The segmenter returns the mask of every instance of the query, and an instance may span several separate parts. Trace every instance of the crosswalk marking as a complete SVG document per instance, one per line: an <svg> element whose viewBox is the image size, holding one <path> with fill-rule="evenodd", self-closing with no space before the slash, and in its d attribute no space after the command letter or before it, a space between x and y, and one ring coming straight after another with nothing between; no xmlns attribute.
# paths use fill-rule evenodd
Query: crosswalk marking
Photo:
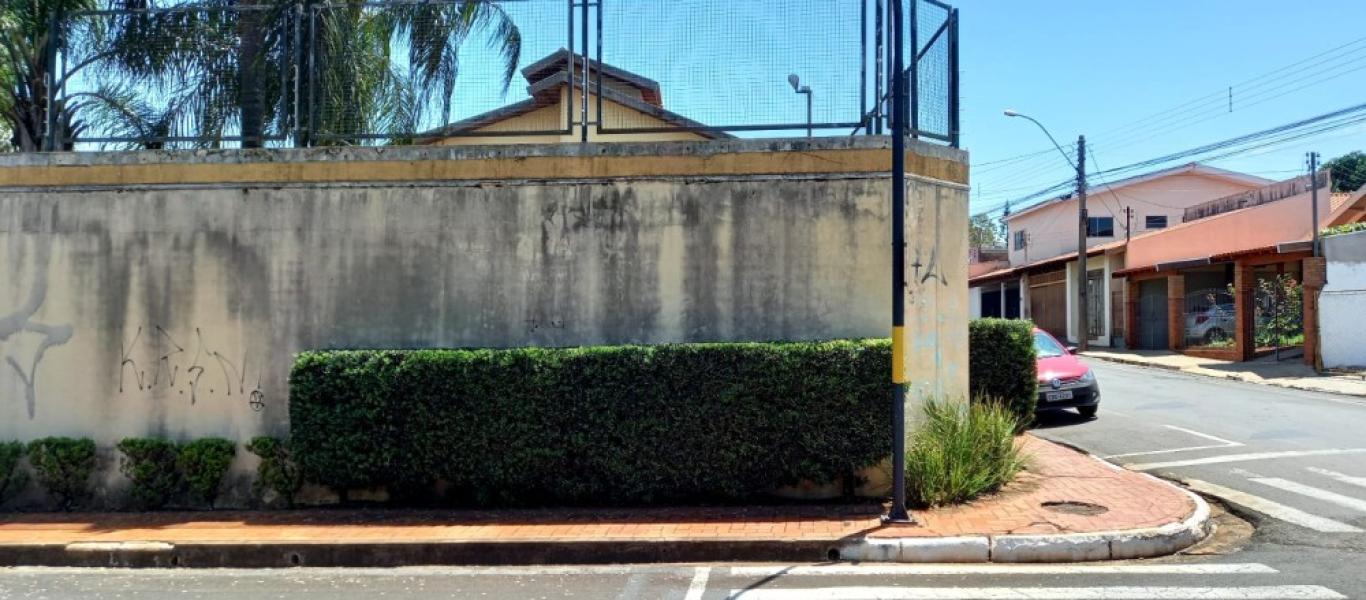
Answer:
<svg viewBox="0 0 1366 600"><path fill-rule="evenodd" d="M1145 600L1336 600L1347 598L1328 588L1312 585L1285 585L1280 586L1215 588L1211 587L1154 587L1132 586L1099 587L983 588L958 587L930 588L870 586L797 589L780 589L768 588L733 590L728 597L732 600Z"/></svg>
<svg viewBox="0 0 1366 600"><path fill-rule="evenodd" d="M1328 533L1360 533L1362 529L1337 521L1315 515L1241 491L1200 480L1188 479L1183 482L1193 490L1215 496L1244 506L1272 517L1316 531Z"/></svg>
<svg viewBox="0 0 1366 600"><path fill-rule="evenodd" d="M1366 477L1357 477L1326 469L1311 467L1307 467L1308 471L1334 479L1340 482L1362 487L1366 487Z"/></svg>
<svg viewBox="0 0 1366 600"><path fill-rule="evenodd" d="M1102 457L1107 460L1111 459L1184 452L1225 448L1240 447L1244 444L1196 431L1172 425L1163 425L1163 427L1219 443L1212 445L1205 445L1193 446L1115 454Z"/></svg>
<svg viewBox="0 0 1366 600"><path fill-rule="evenodd" d="M1117 564L1113 565L1049 564L1020 565L1002 564L873 564L851 565L757 566L736 566L728 569L731 576L766 578L780 576L847 576L870 575L888 576L909 575L933 576L938 575L1013 575L1207 575L1250 574L1275 574L1277 570L1262 564L1237 563L1233 564Z"/></svg>
<svg viewBox="0 0 1366 600"><path fill-rule="evenodd" d="M1132 470L1142 471L1166 468L1263 460L1312 456L1322 456L1366 453L1366 448L1356 448L1354 449L1331 449L1233 454L1194 459L1151 463L1127 464L1123 466Z"/></svg>
<svg viewBox="0 0 1366 600"><path fill-rule="evenodd" d="M708 567L697 567L695 571L685 596L684 600L701 600L705 592L710 571Z"/></svg>
<svg viewBox="0 0 1366 600"><path fill-rule="evenodd" d="M1261 484L1320 500L1362 512L1366 512L1366 501L1348 496L1279 478L1263 478L1252 478L1251 481Z"/></svg>

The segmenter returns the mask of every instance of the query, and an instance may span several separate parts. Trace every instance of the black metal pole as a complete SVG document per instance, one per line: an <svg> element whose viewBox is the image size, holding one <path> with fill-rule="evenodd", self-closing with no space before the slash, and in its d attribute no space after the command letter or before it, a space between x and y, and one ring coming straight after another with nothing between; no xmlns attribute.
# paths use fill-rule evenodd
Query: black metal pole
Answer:
<svg viewBox="0 0 1366 600"><path fill-rule="evenodd" d="M883 98L884 64L885 47L884 36L884 12L881 0L877 0L875 13L875 73L873 119L873 135L883 135L882 111L884 102Z"/></svg>
<svg viewBox="0 0 1366 600"><path fill-rule="evenodd" d="M590 79L589 70L590 53L589 46L589 0L582 0L582 16L581 30L583 70L580 127L580 142L588 142L588 131L587 127L589 111L588 107L589 97L589 83Z"/></svg>
<svg viewBox="0 0 1366 600"><path fill-rule="evenodd" d="M892 126L892 282L892 376L894 391L892 400L893 436L893 477L892 504L885 518L887 522L912 522L906 508L905 458L906 444L905 409L906 389L904 324L905 264L905 242L904 235L906 180L905 173L906 109L906 75L904 67L904 51L901 37L903 18L900 0L893 0L891 21L894 75L891 83L893 91Z"/></svg>
<svg viewBox="0 0 1366 600"><path fill-rule="evenodd" d="M58 125L56 97L59 77L56 72L58 48L61 40L60 29L60 18L57 10L53 10L49 16L49 24L47 45L44 49L44 59L47 76L45 88L46 93L45 104L46 108L45 121L45 129L42 150L51 152L59 149L56 138Z"/></svg>
<svg viewBox="0 0 1366 600"><path fill-rule="evenodd" d="M809 88L806 92L807 100L807 137L809 138L813 136L813 93Z"/></svg>

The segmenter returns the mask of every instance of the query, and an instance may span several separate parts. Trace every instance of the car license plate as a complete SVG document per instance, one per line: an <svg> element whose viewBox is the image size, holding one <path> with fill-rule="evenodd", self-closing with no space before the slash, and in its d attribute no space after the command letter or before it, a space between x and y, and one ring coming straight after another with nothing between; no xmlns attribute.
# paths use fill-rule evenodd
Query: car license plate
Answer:
<svg viewBox="0 0 1366 600"><path fill-rule="evenodd" d="M1069 390L1064 391L1046 392L1045 401L1050 402L1065 400L1069 400L1073 398L1073 392Z"/></svg>

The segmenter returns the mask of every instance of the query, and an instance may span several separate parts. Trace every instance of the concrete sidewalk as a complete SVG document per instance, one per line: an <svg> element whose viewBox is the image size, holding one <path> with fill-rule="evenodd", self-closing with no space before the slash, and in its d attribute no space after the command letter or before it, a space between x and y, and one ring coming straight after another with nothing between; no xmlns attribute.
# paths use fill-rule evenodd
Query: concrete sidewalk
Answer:
<svg viewBox="0 0 1366 600"><path fill-rule="evenodd" d="M1317 373L1299 358L1289 358L1278 361L1272 356L1262 357L1252 361L1238 362L1196 357L1168 351L1094 349L1083 353L1085 357L1128 364L1173 370L1205 376L1223 378L1300 390L1366 397L1366 373Z"/></svg>
<svg viewBox="0 0 1366 600"><path fill-rule="evenodd" d="M1048 562L1147 557L1173 553L1203 538L1209 521L1208 507L1197 496L1146 475L1126 471L1062 446L1026 435L1021 442L1030 460L1030 469L1002 492L959 507L914 512L919 525L885 526L880 521L881 505L853 505L472 511L344 510L114 514L11 514L0 517L0 565L248 567L329 566L390 566L444 564L567 564L645 562L875 560L913 562Z"/></svg>

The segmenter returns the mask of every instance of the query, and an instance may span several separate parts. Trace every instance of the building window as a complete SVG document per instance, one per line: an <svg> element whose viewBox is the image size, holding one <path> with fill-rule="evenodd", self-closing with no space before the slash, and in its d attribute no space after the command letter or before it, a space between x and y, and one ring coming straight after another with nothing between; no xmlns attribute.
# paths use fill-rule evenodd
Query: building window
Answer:
<svg viewBox="0 0 1366 600"><path fill-rule="evenodd" d="M1167 216L1163 215L1158 216L1145 216L1145 225L1147 229L1161 229L1167 227Z"/></svg>
<svg viewBox="0 0 1366 600"><path fill-rule="evenodd" d="M1014 250L1021 250L1025 248L1027 244L1026 236L1026 232L1022 230L1014 232Z"/></svg>
<svg viewBox="0 0 1366 600"><path fill-rule="evenodd" d="M1114 237L1114 221L1113 217L1088 217L1087 230L1088 237Z"/></svg>

